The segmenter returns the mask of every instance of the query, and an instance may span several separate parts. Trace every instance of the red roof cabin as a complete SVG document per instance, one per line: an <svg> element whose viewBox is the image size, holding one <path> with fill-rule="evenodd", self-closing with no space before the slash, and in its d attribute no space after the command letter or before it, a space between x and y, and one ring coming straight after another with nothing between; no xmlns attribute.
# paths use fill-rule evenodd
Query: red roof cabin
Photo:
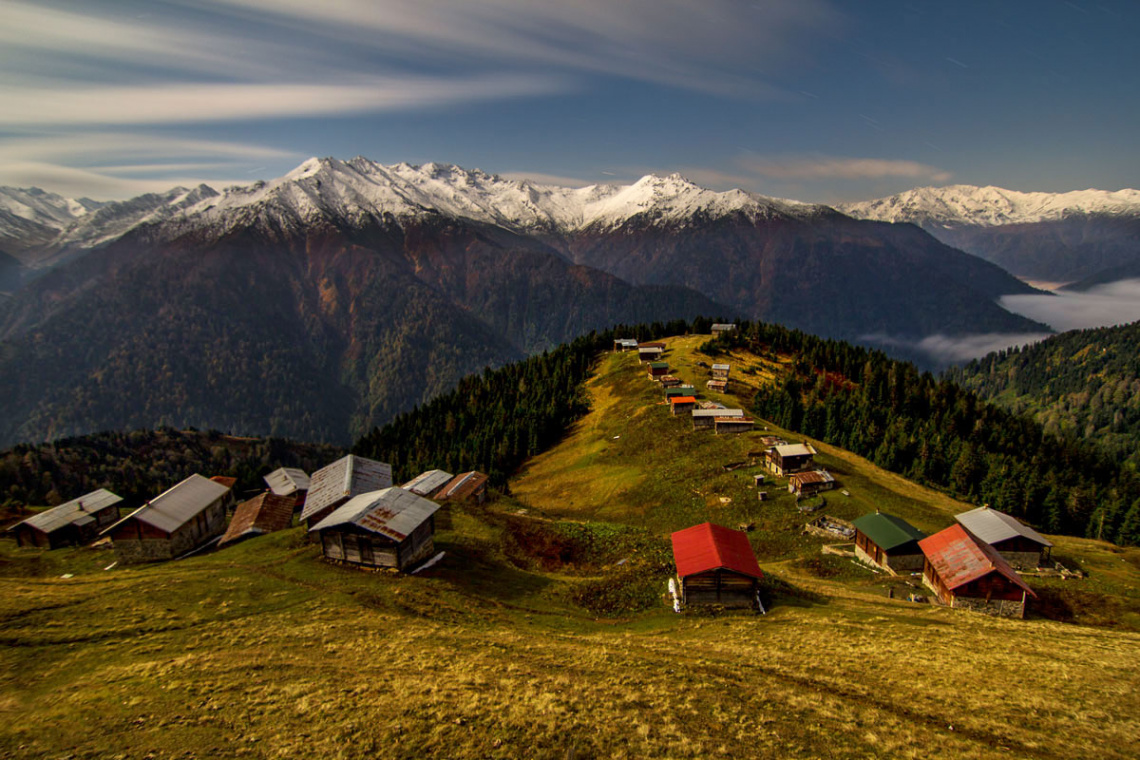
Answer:
<svg viewBox="0 0 1140 760"><path fill-rule="evenodd" d="M918 542L925 557L923 581L937 596L940 601L951 607L968 609L995 616L1023 618L1028 597L1036 597L1034 593L997 551L973 535L960 525L954 525Z"/></svg>
<svg viewBox="0 0 1140 760"><path fill-rule="evenodd" d="M753 607L757 605L758 587L762 574L746 534L712 523L704 523L672 534L672 546L680 587L681 602L685 605L718 605L726 607Z"/></svg>
<svg viewBox="0 0 1140 760"><path fill-rule="evenodd" d="M696 407L697 401L695 397L689 396L676 396L670 399L671 411L674 416L685 413L690 413Z"/></svg>

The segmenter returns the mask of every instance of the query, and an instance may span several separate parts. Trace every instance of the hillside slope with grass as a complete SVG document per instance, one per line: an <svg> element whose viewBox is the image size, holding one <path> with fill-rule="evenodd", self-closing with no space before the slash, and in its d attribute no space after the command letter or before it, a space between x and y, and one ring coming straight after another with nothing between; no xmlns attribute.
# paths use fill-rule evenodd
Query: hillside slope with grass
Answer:
<svg viewBox="0 0 1140 760"><path fill-rule="evenodd" d="M883 576L820 550L824 540L807 535L785 480L767 476L765 502L751 485L761 468L747 464L765 434L804 439L759 420L755 433L718 437L672 415L631 354L604 355L585 389L591 409L556 446L534 458L484 505L451 505L439 513L436 543L444 559L415 576L370 573L325 563L299 527L175 563L104 570L114 559L106 547L35 552L0 541L0 756L38 757L629 758L783 757L1132 758L1140 751L1140 549L1053 535L1056 557L1088 574L1083 580L1029 579L1040 598L1027 620L1005 620L902 600L914 579ZM703 520L755 526L748 536L766 574L763 591L769 612L673 613L662 595L672 567L668 533ZM819 512L846 519L880 508L933 532L970 505L912 483L841 450L815 441L819 461L841 481ZM782 359L732 351L734 395L702 394L747 409L753 394L780 371ZM697 351L707 336L668 339L672 373L703 387L710 358Z"/></svg>

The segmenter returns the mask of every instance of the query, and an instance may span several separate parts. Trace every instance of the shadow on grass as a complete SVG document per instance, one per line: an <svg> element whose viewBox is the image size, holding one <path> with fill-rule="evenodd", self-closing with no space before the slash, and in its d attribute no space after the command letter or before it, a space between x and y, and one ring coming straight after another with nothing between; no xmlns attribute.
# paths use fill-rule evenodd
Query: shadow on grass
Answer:
<svg viewBox="0 0 1140 760"><path fill-rule="evenodd" d="M798 587L768 571L760 581L760 596L766 608L770 609L775 606L784 606L804 608L809 608L825 605L829 602L826 596L803 588Z"/></svg>

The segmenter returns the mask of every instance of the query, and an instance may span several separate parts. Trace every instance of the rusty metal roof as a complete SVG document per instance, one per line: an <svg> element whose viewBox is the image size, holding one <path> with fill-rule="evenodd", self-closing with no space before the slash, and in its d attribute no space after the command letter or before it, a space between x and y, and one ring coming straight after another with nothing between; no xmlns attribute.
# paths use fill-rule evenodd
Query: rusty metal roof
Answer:
<svg viewBox="0 0 1140 760"><path fill-rule="evenodd" d="M1007 514L984 506L955 516L955 520L961 524L971 533L986 543L993 544L1018 536L1028 539L1044 547L1052 547L1052 543L1038 532Z"/></svg>
<svg viewBox="0 0 1140 760"><path fill-rule="evenodd" d="M816 470L793 474L789 479L791 481L796 481L801 484L816 483L825 483L834 482L835 478L827 470Z"/></svg>
<svg viewBox="0 0 1140 760"><path fill-rule="evenodd" d="M345 498L389 487L392 485L392 472L389 464L353 455L348 455L316 471L311 477L309 490L301 517L303 521Z"/></svg>
<svg viewBox="0 0 1140 760"><path fill-rule="evenodd" d="M401 487L418 495L429 498L452 479L453 475L442 470L434 469L422 473L406 483Z"/></svg>
<svg viewBox="0 0 1140 760"><path fill-rule="evenodd" d="M1000 555L991 546L974 536L960 524L956 524L920 541L919 546L936 573L948 589L953 590L992 573L999 573L1031 595L1037 596Z"/></svg>
<svg viewBox="0 0 1140 760"><path fill-rule="evenodd" d="M725 569L758 579L763 576L745 533L707 522L673 533L671 537L674 557L678 575L682 578L718 569Z"/></svg>
<svg viewBox="0 0 1140 760"><path fill-rule="evenodd" d="M666 347L664 342L646 342L639 344L639 349L645 348L646 349L663 349Z"/></svg>
<svg viewBox="0 0 1140 760"><path fill-rule="evenodd" d="M223 497L230 491L229 487L198 474L193 474L106 529L103 534L131 519L136 519L167 533L172 533L194 518L209 506Z"/></svg>
<svg viewBox="0 0 1140 760"><path fill-rule="evenodd" d="M226 476L212 476L210 480L231 489L237 484L237 478Z"/></svg>
<svg viewBox="0 0 1140 760"><path fill-rule="evenodd" d="M489 480L489 476L477 471L472 471L458 475L438 492L435 498L440 500L455 499L465 499L473 494Z"/></svg>
<svg viewBox="0 0 1140 760"><path fill-rule="evenodd" d="M22 521L16 525L28 525L47 534L70 524L83 525L90 521L91 514L121 502L122 498L106 489L99 489L78 498L37 514Z"/></svg>
<svg viewBox="0 0 1140 760"><path fill-rule="evenodd" d="M372 533L380 534L398 542L403 540L440 508L438 504L399 487L391 487L358 495L338 508L312 528L310 532L351 524Z"/></svg>
<svg viewBox="0 0 1140 760"><path fill-rule="evenodd" d="M290 468L282 467L270 473L263 478L271 491L275 494L281 496L289 496L301 491L308 491L310 487L310 478L303 470L296 468Z"/></svg>
<svg viewBox="0 0 1140 760"><path fill-rule="evenodd" d="M256 535L285 529L291 527L295 501L291 495L280 495L267 491L238 505L225 533L219 541L219 547L250 535Z"/></svg>

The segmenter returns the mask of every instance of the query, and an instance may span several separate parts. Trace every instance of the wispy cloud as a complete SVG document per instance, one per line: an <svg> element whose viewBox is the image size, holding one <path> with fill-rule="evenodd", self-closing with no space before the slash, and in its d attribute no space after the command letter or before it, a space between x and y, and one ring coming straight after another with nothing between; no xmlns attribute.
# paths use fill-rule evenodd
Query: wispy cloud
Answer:
<svg viewBox="0 0 1140 760"><path fill-rule="evenodd" d="M550 185L560 187L583 187L598 183L579 178L538 172L517 171L500 173L503 178L519 181L528 181L540 185Z"/></svg>
<svg viewBox="0 0 1140 760"><path fill-rule="evenodd" d="M741 165L760 177L787 180L809 180L832 179L855 180L893 178L902 178L940 182L948 181L952 175L942 169L910 160L823 156L770 157L755 156L742 159Z"/></svg>

